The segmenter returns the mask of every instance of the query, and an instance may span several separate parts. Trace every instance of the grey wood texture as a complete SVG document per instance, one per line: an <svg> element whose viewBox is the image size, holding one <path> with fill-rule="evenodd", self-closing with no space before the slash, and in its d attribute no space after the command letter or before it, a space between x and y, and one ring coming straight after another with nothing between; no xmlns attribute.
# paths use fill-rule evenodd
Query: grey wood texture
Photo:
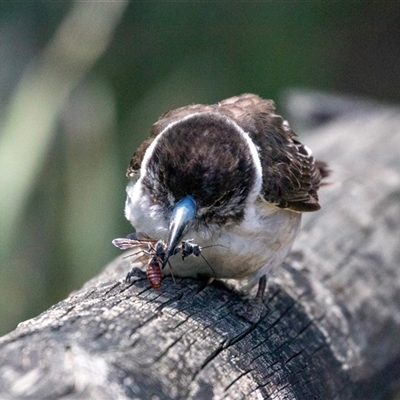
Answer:
<svg viewBox="0 0 400 400"><path fill-rule="evenodd" d="M22 323L12 332L0 339L0 399L7 399L289 399L387 399L398 389L400 380L400 112L398 108L378 107L367 112L339 118L301 137L317 157L328 162L332 170L331 185L321 190L322 211L307 215L291 255L274 277L269 280L263 313L258 321L253 323L238 315L237 310L249 306L240 294L219 282L206 286L196 280L165 278L159 291L151 289L146 278L139 275L130 285L123 281L131 266L129 259L117 258L82 288L37 317Z"/></svg>

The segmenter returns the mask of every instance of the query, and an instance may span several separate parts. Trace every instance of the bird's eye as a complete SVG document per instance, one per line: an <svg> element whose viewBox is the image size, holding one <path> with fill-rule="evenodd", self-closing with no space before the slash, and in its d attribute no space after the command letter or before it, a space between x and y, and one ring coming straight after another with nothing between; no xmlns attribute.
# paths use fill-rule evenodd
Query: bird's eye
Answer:
<svg viewBox="0 0 400 400"><path fill-rule="evenodd" d="M127 175L127 176L134 184L140 177L140 170L131 170Z"/></svg>

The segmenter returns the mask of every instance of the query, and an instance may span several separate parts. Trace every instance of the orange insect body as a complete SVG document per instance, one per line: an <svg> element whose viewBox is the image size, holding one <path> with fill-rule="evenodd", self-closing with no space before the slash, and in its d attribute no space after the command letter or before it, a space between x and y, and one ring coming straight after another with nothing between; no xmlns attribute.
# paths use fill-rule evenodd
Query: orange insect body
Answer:
<svg viewBox="0 0 400 400"><path fill-rule="evenodd" d="M156 257L152 257L148 263L146 273L150 284L153 289L158 289L161 287L162 275L161 270L160 263L158 262Z"/></svg>

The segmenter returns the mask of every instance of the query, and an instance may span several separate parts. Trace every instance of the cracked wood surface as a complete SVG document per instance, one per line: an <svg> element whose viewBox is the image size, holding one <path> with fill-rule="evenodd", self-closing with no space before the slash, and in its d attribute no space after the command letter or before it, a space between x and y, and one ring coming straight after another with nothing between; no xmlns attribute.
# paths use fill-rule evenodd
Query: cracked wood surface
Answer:
<svg viewBox="0 0 400 400"><path fill-rule="evenodd" d="M265 309L258 322L252 323L238 316L236 310L247 305L238 293L217 282L205 287L199 281L181 278L174 284L170 278L165 278L161 290L151 289L146 278L138 276L130 285L122 280L130 268L129 259L118 258L81 289L37 317L21 324L14 331L0 339L0 399L50 399L54 398L77 399L168 399L367 399L387 398L400 384L400 124L399 110L381 108L367 114L339 119L311 133L305 141L320 159L326 160L334 172L331 186L321 190L322 211L307 216L291 255L276 276L270 279L265 300Z"/></svg>

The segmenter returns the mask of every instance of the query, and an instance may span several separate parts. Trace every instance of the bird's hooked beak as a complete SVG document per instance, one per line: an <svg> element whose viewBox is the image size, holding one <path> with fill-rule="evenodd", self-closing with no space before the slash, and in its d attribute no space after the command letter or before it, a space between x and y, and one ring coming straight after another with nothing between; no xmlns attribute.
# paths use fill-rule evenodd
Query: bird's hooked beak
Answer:
<svg viewBox="0 0 400 400"><path fill-rule="evenodd" d="M195 218L197 205L195 201L191 195L187 195L176 203L172 211L169 227L169 234L168 238L166 254L162 267L164 268L170 256L173 255L176 248L182 239L184 235L189 227L190 222Z"/></svg>

